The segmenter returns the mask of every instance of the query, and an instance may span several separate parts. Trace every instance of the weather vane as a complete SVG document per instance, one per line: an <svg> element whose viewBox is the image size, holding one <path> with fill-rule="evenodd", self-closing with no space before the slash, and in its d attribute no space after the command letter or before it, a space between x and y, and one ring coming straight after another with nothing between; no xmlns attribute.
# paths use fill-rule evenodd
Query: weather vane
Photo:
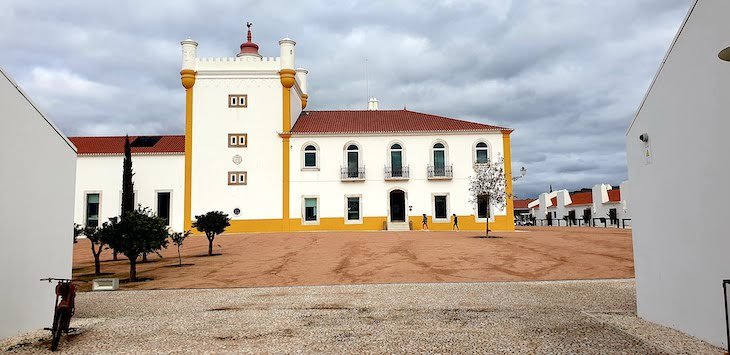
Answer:
<svg viewBox="0 0 730 355"><path fill-rule="evenodd" d="M252 24L251 22L246 22L246 26L248 27L249 30L251 28Z"/></svg>

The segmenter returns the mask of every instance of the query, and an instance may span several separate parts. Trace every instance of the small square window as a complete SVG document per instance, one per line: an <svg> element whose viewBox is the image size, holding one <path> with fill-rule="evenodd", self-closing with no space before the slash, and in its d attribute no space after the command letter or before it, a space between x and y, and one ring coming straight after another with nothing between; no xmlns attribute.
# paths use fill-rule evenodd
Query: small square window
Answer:
<svg viewBox="0 0 730 355"><path fill-rule="evenodd" d="M247 95L245 94L231 94L229 95L228 96L229 100L228 107L231 108L243 108L247 107Z"/></svg>
<svg viewBox="0 0 730 355"><path fill-rule="evenodd" d="M247 147L247 134L239 133L229 133L228 136L229 141L228 142L228 147Z"/></svg>
<svg viewBox="0 0 730 355"><path fill-rule="evenodd" d="M228 184L231 185L246 185L247 183L247 172L243 172L236 171L232 172L228 172Z"/></svg>

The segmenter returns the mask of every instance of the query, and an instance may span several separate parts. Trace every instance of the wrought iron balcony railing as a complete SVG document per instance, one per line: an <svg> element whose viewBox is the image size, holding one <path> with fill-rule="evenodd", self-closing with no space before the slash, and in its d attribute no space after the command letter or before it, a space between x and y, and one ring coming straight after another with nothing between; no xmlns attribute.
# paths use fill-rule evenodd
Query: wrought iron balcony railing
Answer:
<svg viewBox="0 0 730 355"><path fill-rule="evenodd" d="M409 166L395 167L395 168L386 166L384 170L384 176L385 180L405 180L409 179Z"/></svg>
<svg viewBox="0 0 730 355"><path fill-rule="evenodd" d="M428 179L453 179L453 165L436 166L432 165L428 165L427 170L427 175Z"/></svg>
<svg viewBox="0 0 730 355"><path fill-rule="evenodd" d="M365 166L361 166L356 168L346 167L341 167L341 181L354 181L365 180Z"/></svg>

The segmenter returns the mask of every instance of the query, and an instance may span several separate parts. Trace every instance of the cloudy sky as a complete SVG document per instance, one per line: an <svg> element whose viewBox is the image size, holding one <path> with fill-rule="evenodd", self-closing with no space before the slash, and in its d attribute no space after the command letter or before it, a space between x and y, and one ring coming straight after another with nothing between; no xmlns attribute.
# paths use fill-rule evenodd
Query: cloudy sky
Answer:
<svg viewBox="0 0 730 355"><path fill-rule="evenodd" d="M200 57L234 56L245 37L245 21L254 22L254 38L264 56L278 56L278 39L287 35L297 41L297 65L309 68L309 109L362 109L366 107L365 66L368 62L370 95L379 98L381 109L407 109L512 127L513 168L527 167L529 174L515 185L518 196L531 197L549 187L575 189L603 182L616 185L627 178L624 143L626 128L690 5L690 0L594 0L374 1L172 1L41 1L9 0L0 14L0 64L67 135L180 134L184 131L184 95L180 82L180 40L189 36L199 42Z"/></svg>

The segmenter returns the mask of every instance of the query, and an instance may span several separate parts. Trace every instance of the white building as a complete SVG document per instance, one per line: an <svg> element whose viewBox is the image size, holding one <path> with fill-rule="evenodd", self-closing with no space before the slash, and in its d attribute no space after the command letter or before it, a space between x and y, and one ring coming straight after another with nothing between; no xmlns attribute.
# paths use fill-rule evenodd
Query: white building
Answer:
<svg viewBox="0 0 730 355"><path fill-rule="evenodd" d="M0 185L3 189L0 204L3 231L0 235L0 283L3 289L0 293L0 339L28 330L50 326L52 322L55 296L55 284L38 281L44 277L70 278L72 269L73 223L73 201L75 173L75 148L53 124L38 109L21 89L0 68L0 173Z"/></svg>
<svg viewBox="0 0 730 355"><path fill-rule="evenodd" d="M570 192L564 189L540 194L539 198L529 203L528 207L532 216L539 220L538 225L565 225L569 223L573 225L580 225L589 224L602 227L603 223L598 219L605 218L607 226L629 226L631 217L627 202L628 182L624 182L617 189L608 184L596 184L593 188ZM568 222L564 221L567 217Z"/></svg>
<svg viewBox="0 0 730 355"><path fill-rule="evenodd" d="M504 156L508 194L512 190L510 140L511 129L406 110L379 110L377 99L370 99L368 110L305 111L308 99L307 70L295 66L295 41L286 38L279 41L279 57L262 57L248 30L248 37L235 57L201 58L197 56L197 43L189 39L182 41L182 83L186 91L185 137L133 137L133 146L140 140L151 147L133 149L134 178L137 203L168 212L172 229L189 229L196 215L215 210L226 212L232 219L228 232L319 230L371 230L420 228L422 215L427 215L430 229L452 229L452 215L458 216L461 229L483 229L488 215L492 230L510 230L514 228L511 198L503 209L488 211L483 202L469 203L468 179L477 164ZM76 221L83 224L96 223L118 214L120 206L123 137L79 137L72 140L80 147L76 204ZM169 192L171 202L158 207L160 199L167 201ZM164 139L177 141L174 146L163 144Z"/></svg>
<svg viewBox="0 0 730 355"><path fill-rule="evenodd" d="M728 114L730 110L730 63L718 58L718 53L730 45L730 22L726 19L730 11L730 2L725 0L695 1L677 34L627 133L627 153L631 191L630 202L634 217L633 236L638 316L648 320L677 329L721 347L727 348L722 279L730 279L730 237L726 212L730 194L726 186L730 178L726 143L730 125ZM730 61L729 49L719 56Z"/></svg>

